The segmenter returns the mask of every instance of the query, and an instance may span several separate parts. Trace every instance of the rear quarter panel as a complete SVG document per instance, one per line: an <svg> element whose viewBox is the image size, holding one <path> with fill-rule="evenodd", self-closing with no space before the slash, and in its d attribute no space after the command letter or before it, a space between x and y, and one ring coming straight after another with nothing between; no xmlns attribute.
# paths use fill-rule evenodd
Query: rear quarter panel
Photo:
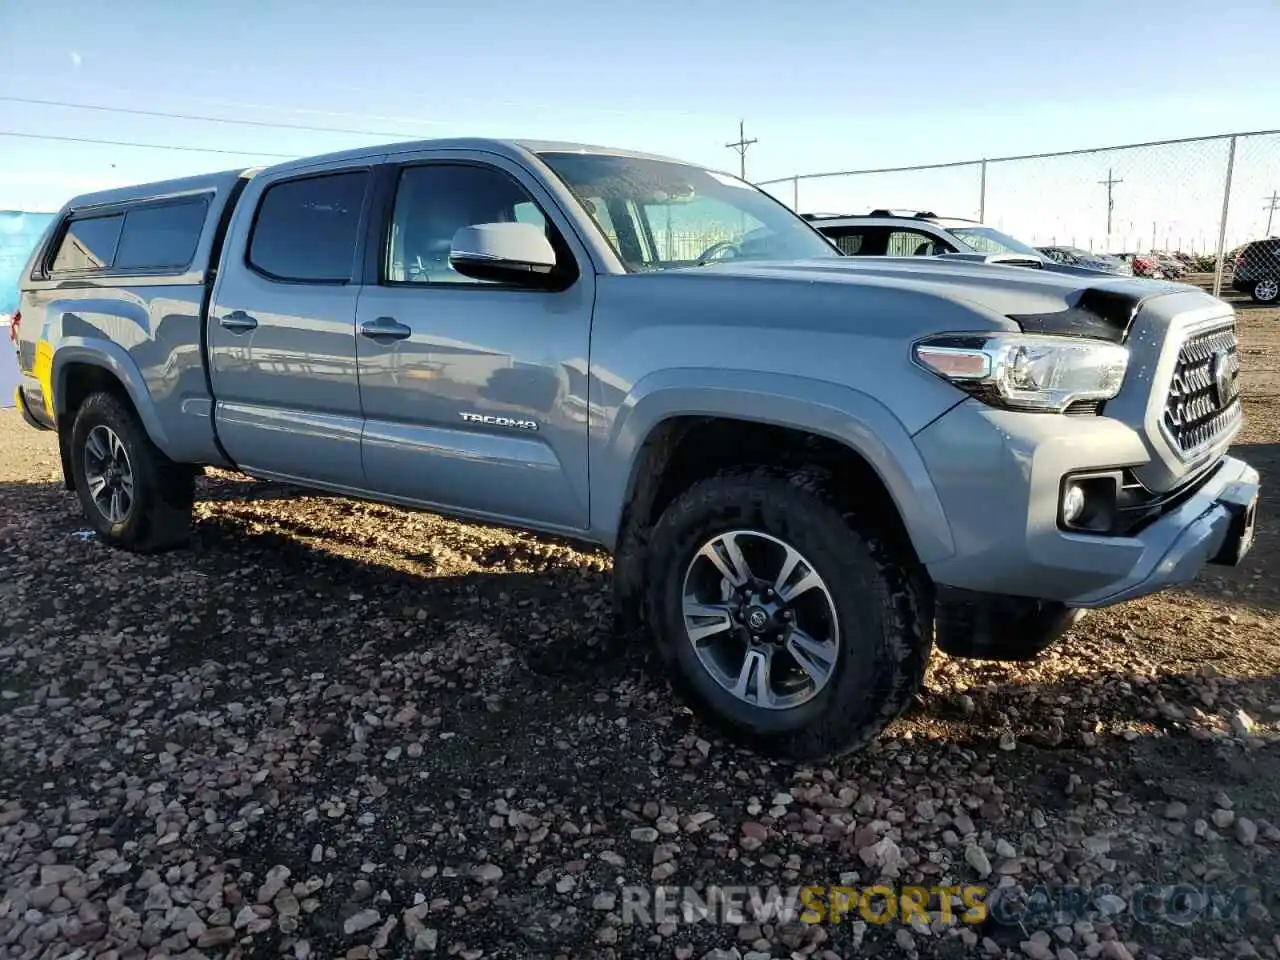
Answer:
<svg viewBox="0 0 1280 960"><path fill-rule="evenodd" d="M75 364L89 364L108 369L126 388L153 442L173 460L220 463L209 417L210 402L201 349L201 319L205 289L202 279L187 278L181 282L128 280L77 281L30 290L24 298L23 337L30 331L34 338L31 378L36 381L38 391L28 391L29 398L36 394L50 418L65 411L69 376Z"/></svg>

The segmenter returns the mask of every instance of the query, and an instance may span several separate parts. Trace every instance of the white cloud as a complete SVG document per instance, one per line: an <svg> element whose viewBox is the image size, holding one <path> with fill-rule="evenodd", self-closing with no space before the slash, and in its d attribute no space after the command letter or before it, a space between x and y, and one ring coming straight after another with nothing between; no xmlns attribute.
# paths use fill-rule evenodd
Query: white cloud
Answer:
<svg viewBox="0 0 1280 960"><path fill-rule="evenodd" d="M72 51L70 54L70 58L74 67L79 68L82 64L82 57L78 52Z"/></svg>

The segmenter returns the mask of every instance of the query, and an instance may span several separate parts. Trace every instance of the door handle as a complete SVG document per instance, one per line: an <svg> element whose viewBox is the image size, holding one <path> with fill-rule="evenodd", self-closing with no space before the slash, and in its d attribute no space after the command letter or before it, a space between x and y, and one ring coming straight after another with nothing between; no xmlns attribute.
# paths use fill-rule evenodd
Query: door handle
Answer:
<svg viewBox="0 0 1280 960"><path fill-rule="evenodd" d="M219 322L222 327L236 333L245 332L255 329L258 324L256 319L242 310L237 310L222 317Z"/></svg>
<svg viewBox="0 0 1280 960"><path fill-rule="evenodd" d="M397 321L391 317L380 317L373 320L364 322L360 329L361 335L376 341L385 340L402 340L411 336L412 332L411 328Z"/></svg>

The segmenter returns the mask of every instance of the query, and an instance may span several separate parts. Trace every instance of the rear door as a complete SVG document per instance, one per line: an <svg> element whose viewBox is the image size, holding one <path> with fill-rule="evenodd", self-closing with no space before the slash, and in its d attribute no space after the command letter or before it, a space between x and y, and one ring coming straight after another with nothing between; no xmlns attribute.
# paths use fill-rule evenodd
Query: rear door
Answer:
<svg viewBox="0 0 1280 960"><path fill-rule="evenodd" d="M226 453L246 472L355 488L364 486L359 444L362 422L356 364L355 315L360 288L359 271L374 164L379 157L316 169L279 172L250 182L232 219L208 323L208 341L218 434Z"/></svg>
<svg viewBox="0 0 1280 960"><path fill-rule="evenodd" d="M586 369L595 278L589 257L545 189L516 163L492 154L454 150L407 155L383 170L376 218L372 223L365 287L358 306L356 347L365 424L363 446L364 471L369 488L384 496L543 528L581 530L587 526L587 404L576 369ZM448 260L453 233L467 225L517 220L545 228L570 279L564 289L548 291L473 280L454 272Z"/></svg>

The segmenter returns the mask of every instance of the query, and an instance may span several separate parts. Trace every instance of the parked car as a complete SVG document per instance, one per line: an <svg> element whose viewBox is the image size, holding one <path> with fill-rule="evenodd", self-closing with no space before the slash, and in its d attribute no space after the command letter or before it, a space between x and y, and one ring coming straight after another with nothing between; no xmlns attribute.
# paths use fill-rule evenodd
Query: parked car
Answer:
<svg viewBox="0 0 1280 960"><path fill-rule="evenodd" d="M1145 254L1127 253L1121 253L1116 256L1128 264L1134 276L1151 279L1162 279L1164 275L1158 262L1155 258Z"/></svg>
<svg viewBox="0 0 1280 960"><path fill-rule="evenodd" d="M1232 285L1235 290L1249 294L1255 302L1269 304L1276 303L1280 298L1280 236L1249 243L1240 249L1234 260Z"/></svg>
<svg viewBox="0 0 1280 960"><path fill-rule="evenodd" d="M650 632L676 684L710 715L783 755L818 758L863 744L905 707L919 688L933 644L954 655L1026 660L1062 634L1082 613L1190 581L1208 564L1237 564L1251 546L1259 474L1226 450L1242 424L1233 311L1206 293L1093 273L1071 275L935 259L847 258L799 216L742 179L665 158L571 144L448 139L386 146L85 195L70 201L23 273L16 338L22 378L17 398L30 425L57 431L64 480L102 541L129 550L157 550L187 542L196 474L208 464L328 491L589 540L612 550L616 625ZM669 238L702 236L693 254Z"/></svg>
<svg viewBox="0 0 1280 960"><path fill-rule="evenodd" d="M1120 258L1105 254L1099 254L1076 247L1066 246L1043 246L1036 249L1042 254L1055 262L1080 266L1103 272L1132 277L1133 272L1130 264Z"/></svg>
<svg viewBox="0 0 1280 960"><path fill-rule="evenodd" d="M1187 265L1172 254L1152 252L1149 256L1154 260L1160 273L1164 278L1176 280L1180 279L1186 275L1188 271Z"/></svg>
<svg viewBox="0 0 1280 960"><path fill-rule="evenodd" d="M945 253L972 252L1015 255L1042 264L1046 258L1033 248L992 228L974 221L957 218L942 218L931 212L900 212L888 209L878 209L864 215L810 213L802 215L825 235L832 239L846 256L934 256Z"/></svg>
<svg viewBox="0 0 1280 960"><path fill-rule="evenodd" d="M867 215L805 214L805 218L836 243L843 254L850 256L962 256L970 260L977 254L985 262L1070 273L1095 273L1096 269L1049 258L1035 248L980 222L958 218L944 218L927 211L911 213L879 208Z"/></svg>

